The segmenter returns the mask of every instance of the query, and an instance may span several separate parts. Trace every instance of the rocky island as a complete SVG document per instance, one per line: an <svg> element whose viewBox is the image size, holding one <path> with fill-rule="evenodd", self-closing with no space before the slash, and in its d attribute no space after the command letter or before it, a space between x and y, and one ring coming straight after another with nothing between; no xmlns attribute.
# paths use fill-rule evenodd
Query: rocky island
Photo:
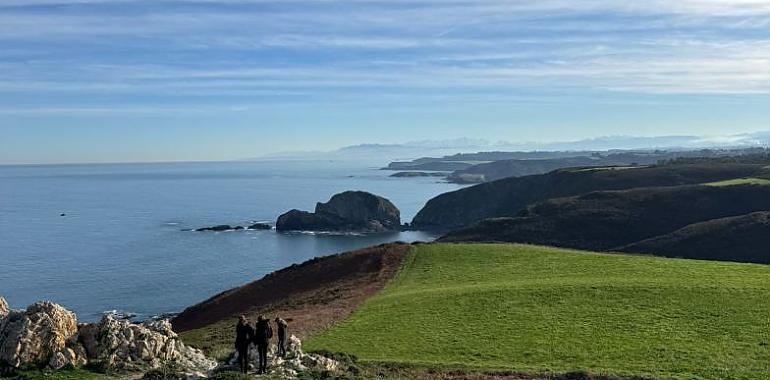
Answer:
<svg viewBox="0 0 770 380"><path fill-rule="evenodd" d="M314 213L294 209L280 216L276 223L276 230L281 231L314 231L337 232L361 232L368 233L394 231L400 229L401 225L399 209L388 199L363 191L347 191L333 196L327 203L317 203Z"/></svg>

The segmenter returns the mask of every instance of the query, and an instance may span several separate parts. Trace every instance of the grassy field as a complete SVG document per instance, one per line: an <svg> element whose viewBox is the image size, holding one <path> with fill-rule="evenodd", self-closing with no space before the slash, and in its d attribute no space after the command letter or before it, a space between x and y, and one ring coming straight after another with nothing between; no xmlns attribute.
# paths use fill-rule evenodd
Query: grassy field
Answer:
<svg viewBox="0 0 770 380"><path fill-rule="evenodd" d="M396 362L426 366L495 369L534 372L587 371L600 374L635 375L689 379L770 379L770 266L656 258L641 256L598 254L520 245L434 245L416 246L403 271L383 292L365 302L348 320L307 342L307 349L349 353L369 362Z"/></svg>
<svg viewBox="0 0 770 380"><path fill-rule="evenodd" d="M716 182L709 183L706 185L713 186L725 186L748 185L759 185L763 186L770 185L770 180L762 178L737 178L739 179L734 179Z"/></svg>
<svg viewBox="0 0 770 380"><path fill-rule="evenodd" d="M643 166L636 165L634 166L617 166L595 167L591 167L575 169L571 169L570 171L575 172L584 172L601 171L624 170L646 168L650 166Z"/></svg>

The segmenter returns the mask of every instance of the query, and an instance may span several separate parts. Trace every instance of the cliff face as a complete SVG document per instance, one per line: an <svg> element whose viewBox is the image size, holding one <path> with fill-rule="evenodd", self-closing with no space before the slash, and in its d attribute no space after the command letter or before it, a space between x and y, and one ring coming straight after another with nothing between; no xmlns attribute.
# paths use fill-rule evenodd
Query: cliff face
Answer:
<svg viewBox="0 0 770 380"><path fill-rule="evenodd" d="M364 232L379 232L397 230L400 226L400 212L394 204L385 198L361 191L349 191L335 195L326 203L317 203L314 213L297 210L292 210L280 216L276 224L276 229L280 231L341 231Z"/></svg>
<svg viewBox="0 0 770 380"><path fill-rule="evenodd" d="M703 183L735 178L755 176L764 171L765 165L749 164L711 164L670 165L624 169L622 168L580 168L557 170L546 174L502 179L443 194L431 199L415 217L411 225L418 229L446 231L470 226L485 219L518 216L527 206L553 198L581 195L594 191L611 190L623 190L642 187L676 186Z"/></svg>
<svg viewBox="0 0 770 380"><path fill-rule="evenodd" d="M600 251L615 251L619 250L668 256L682 256L691 258L768 263L770 259L763 248L770 242L764 214L755 214L749 217L728 219L732 217L770 209L770 186L741 185L720 187L696 186L645 188L620 191L601 191L575 197L553 199L533 205L516 217L487 219L470 227L449 233L439 240L447 242L494 241L524 243Z"/></svg>

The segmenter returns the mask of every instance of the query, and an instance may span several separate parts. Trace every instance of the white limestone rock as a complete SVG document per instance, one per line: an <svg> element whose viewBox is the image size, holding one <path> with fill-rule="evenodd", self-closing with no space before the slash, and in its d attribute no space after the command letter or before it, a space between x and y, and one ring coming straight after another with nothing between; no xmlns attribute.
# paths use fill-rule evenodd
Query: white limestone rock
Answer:
<svg viewBox="0 0 770 380"><path fill-rule="evenodd" d="M25 310L9 310L0 322L0 366L11 367L18 367L24 364L35 364L48 363L56 355L57 364L62 357L56 354L65 350L67 344L77 333L77 324L75 314L58 305L48 302L39 302L30 306Z"/></svg>

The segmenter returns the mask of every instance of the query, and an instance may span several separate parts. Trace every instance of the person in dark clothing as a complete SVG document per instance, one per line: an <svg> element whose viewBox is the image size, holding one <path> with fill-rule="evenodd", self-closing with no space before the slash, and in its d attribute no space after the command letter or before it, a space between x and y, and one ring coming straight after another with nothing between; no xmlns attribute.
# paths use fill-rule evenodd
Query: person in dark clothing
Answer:
<svg viewBox="0 0 770 380"><path fill-rule="evenodd" d="M288 337L288 324L285 319L279 318L275 318L275 322L277 326L278 342L278 348L277 355L281 357L286 357L286 352Z"/></svg>
<svg viewBox="0 0 770 380"><path fill-rule="evenodd" d="M253 340L254 332L245 316L241 315L238 323L236 327L236 334L235 347L238 353L238 358L241 372L245 374L248 370L248 356L249 346Z"/></svg>
<svg viewBox="0 0 770 380"><path fill-rule="evenodd" d="M270 341L272 337L273 333L272 327L270 325L270 321L260 314L257 321L254 338L254 341L257 346L259 355L259 373L262 374L266 373L267 369L267 353Z"/></svg>

